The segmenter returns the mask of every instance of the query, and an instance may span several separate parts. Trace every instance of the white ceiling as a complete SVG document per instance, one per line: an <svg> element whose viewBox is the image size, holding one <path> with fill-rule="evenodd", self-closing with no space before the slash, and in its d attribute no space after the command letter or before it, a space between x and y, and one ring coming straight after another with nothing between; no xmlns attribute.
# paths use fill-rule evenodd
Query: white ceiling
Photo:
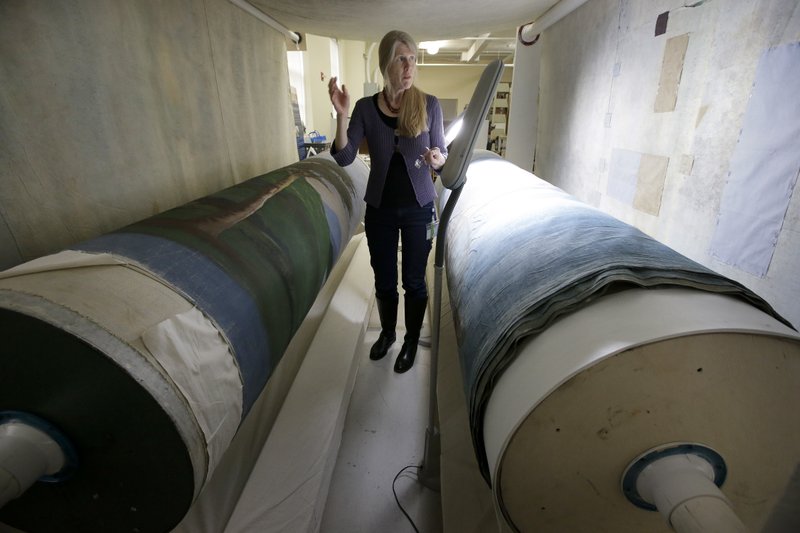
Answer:
<svg viewBox="0 0 800 533"><path fill-rule="evenodd" d="M560 0L503 0L499 1L459 0L306 0L299 2L292 0L248 0L252 5L292 31L342 39L376 42L389 30L400 29L408 32L420 43L424 41L440 41L440 52L436 56L420 52L421 63L443 63L462 62L462 55L475 46L479 53L472 54L468 61L484 63L500 57L507 61L513 58L517 28L538 18Z"/></svg>

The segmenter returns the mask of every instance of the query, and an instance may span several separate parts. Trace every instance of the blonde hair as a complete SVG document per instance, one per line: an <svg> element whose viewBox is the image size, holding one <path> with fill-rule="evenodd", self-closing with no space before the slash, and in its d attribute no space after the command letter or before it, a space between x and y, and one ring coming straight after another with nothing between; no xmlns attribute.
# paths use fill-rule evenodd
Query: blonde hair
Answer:
<svg viewBox="0 0 800 533"><path fill-rule="evenodd" d="M426 96L424 92L413 85L404 93L398 116L398 133L402 136L415 137L428 129L427 123L428 122ZM379 46L379 67L383 75L385 85L390 85L390 80L388 74L388 70L394 57L397 46L401 43L405 44L416 56L418 49L415 41L408 33L398 30L392 30L383 37Z"/></svg>

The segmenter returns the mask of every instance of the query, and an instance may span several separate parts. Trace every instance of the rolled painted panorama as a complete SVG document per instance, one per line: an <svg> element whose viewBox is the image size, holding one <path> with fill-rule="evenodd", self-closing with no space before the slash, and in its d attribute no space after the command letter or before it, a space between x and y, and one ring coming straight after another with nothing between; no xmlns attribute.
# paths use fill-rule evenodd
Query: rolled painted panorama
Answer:
<svg viewBox="0 0 800 533"><path fill-rule="evenodd" d="M277 170L77 246L76 250L92 253L108 253L128 259L162 279L193 300L205 314L213 318L233 347L244 385L244 414L249 409L309 308L362 213L361 191L350 175L327 158L317 157Z"/></svg>
<svg viewBox="0 0 800 533"><path fill-rule="evenodd" d="M79 531L168 530L181 519L214 469L269 377L362 217L368 168L359 160L344 169L323 154L274 171L57 253L0 273L0 334L6 340L0 358L0 411L28 412L53 424L71 440L79 458L72 477L55 484L38 483L0 510L0 521L27 531Z"/></svg>
<svg viewBox="0 0 800 533"><path fill-rule="evenodd" d="M448 229L446 257L448 286L454 319L474 446L483 477L491 484L483 439L484 413L496 382L517 355L517 348L522 341L542 332L559 319L588 305L599 296L634 287L652 288L681 287L731 296L748 303L786 324L764 300L742 285L724 277L683 256L633 227L583 203L550 184L488 152L480 152L474 157Z"/></svg>

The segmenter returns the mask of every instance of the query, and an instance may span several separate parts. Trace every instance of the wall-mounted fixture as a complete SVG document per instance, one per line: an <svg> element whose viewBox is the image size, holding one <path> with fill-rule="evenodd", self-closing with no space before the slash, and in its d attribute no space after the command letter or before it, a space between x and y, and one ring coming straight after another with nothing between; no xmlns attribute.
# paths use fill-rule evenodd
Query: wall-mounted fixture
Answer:
<svg viewBox="0 0 800 533"><path fill-rule="evenodd" d="M263 22L285 35L290 40L296 44L300 44L302 38L300 34L292 31L256 7L246 0L228 0L233 4L242 9L262 22Z"/></svg>

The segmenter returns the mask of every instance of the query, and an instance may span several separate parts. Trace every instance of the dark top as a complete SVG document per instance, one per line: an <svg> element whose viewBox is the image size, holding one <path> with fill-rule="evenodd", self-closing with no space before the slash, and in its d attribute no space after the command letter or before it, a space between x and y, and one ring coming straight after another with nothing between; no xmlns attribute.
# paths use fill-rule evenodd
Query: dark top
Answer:
<svg viewBox="0 0 800 533"><path fill-rule="evenodd" d="M403 207L412 207L418 205L412 184L401 153L396 148L399 139L395 135L395 151L390 161L386 179L380 203L380 207L398 208ZM373 97L373 101L382 121L394 130L397 128L398 118L384 114L380 109L378 103L378 92Z"/></svg>

